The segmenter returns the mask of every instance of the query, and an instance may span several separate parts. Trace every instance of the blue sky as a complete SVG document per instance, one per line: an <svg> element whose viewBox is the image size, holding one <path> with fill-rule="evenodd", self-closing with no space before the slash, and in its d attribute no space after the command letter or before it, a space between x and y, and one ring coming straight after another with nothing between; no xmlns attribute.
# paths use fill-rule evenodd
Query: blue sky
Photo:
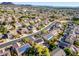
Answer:
<svg viewBox="0 0 79 59"><path fill-rule="evenodd" d="M65 7L63 6L68 7L79 7L79 2L13 2L16 4L26 4L35 5L48 6L58 6Z"/></svg>

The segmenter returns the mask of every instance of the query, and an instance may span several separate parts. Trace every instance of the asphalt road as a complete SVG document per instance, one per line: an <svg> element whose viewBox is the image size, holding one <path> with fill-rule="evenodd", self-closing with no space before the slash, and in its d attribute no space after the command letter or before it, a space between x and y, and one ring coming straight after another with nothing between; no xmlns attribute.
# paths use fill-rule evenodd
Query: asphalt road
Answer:
<svg viewBox="0 0 79 59"><path fill-rule="evenodd" d="M0 45L0 50L2 48L6 48L8 46L12 45L21 40L22 40L22 38L27 37L29 37L36 34L40 33L42 30L50 28L54 23L55 25L55 22L52 22L40 30L35 33L29 34L25 36L22 36L21 38L17 39L11 39L12 41L7 42Z"/></svg>
<svg viewBox="0 0 79 59"><path fill-rule="evenodd" d="M40 30L37 31L37 32L23 36L17 39L8 39L12 41L6 42L0 45L0 49L3 48L7 48L5 47L10 46L21 40L25 37L29 37L34 35L40 33L42 30L47 29L51 27L53 26L51 25L55 25L56 21L54 21L52 22Z"/></svg>

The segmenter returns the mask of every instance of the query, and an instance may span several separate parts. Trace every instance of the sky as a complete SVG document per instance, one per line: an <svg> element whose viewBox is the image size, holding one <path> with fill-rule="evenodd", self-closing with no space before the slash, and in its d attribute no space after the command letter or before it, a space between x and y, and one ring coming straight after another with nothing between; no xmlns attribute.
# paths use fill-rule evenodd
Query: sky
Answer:
<svg viewBox="0 0 79 59"><path fill-rule="evenodd" d="M14 2L12 3L19 4L27 4L34 5L47 6L55 6L68 7L79 7L79 2Z"/></svg>

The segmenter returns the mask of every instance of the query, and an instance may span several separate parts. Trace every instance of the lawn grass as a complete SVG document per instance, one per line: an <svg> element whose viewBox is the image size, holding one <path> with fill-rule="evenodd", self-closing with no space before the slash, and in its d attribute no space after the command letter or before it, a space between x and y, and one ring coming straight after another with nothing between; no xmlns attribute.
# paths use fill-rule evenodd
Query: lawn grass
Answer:
<svg viewBox="0 0 79 59"><path fill-rule="evenodd" d="M73 23L74 23L78 25L79 25L79 18L73 18Z"/></svg>

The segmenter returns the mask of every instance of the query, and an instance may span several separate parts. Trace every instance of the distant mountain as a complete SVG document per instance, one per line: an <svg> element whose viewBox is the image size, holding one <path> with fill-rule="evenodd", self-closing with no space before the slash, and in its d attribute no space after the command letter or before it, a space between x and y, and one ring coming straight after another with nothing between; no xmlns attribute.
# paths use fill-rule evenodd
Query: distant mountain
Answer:
<svg viewBox="0 0 79 59"><path fill-rule="evenodd" d="M16 4L14 5L25 6L32 6L34 5L28 4Z"/></svg>
<svg viewBox="0 0 79 59"><path fill-rule="evenodd" d="M3 2L0 4L5 5L15 5L11 2Z"/></svg>

